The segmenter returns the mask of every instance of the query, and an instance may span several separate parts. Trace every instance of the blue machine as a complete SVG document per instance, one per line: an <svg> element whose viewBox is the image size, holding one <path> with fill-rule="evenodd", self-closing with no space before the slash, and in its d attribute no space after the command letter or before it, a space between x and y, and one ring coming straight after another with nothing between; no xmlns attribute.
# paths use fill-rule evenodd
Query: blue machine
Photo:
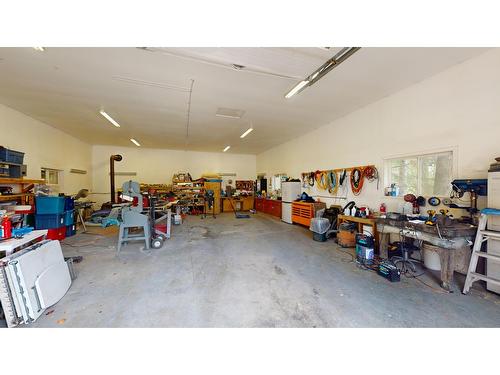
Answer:
<svg viewBox="0 0 500 375"><path fill-rule="evenodd" d="M473 192L479 196L487 196L487 191L488 179L457 179L452 182L452 186L454 191L459 194L462 193L461 195L463 196L465 192Z"/></svg>
<svg viewBox="0 0 500 375"><path fill-rule="evenodd" d="M466 192L470 194L470 207L461 207L455 204L450 204L449 207L454 208L460 208L469 210L471 215L475 214L478 210L477 209L477 202L478 196L487 196L488 190L488 179L457 179L452 182L453 193L452 194L452 198L462 198Z"/></svg>

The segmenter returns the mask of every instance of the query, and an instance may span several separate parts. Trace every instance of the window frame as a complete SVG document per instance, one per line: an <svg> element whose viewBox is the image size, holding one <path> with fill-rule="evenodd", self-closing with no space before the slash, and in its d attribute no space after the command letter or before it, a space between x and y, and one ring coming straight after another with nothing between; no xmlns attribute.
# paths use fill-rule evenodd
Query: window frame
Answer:
<svg viewBox="0 0 500 375"><path fill-rule="evenodd" d="M285 181L288 176L284 173L279 173L281 174L275 174L271 176L271 190L276 191L281 191L281 189L283 181ZM279 181L279 187L276 186L276 182Z"/></svg>
<svg viewBox="0 0 500 375"><path fill-rule="evenodd" d="M419 153L413 153L394 155L389 156L383 159L384 171L384 187L390 187L392 182L392 175L390 169L391 168L390 163L395 160L404 159L417 159L417 196L421 195L426 197L429 195L423 195L422 163L422 157L444 154L451 154L451 171L450 192L451 190L451 182L456 179L458 167L458 147L451 147L447 148L426 151ZM401 192L400 195L393 198L402 198L407 193ZM435 195L438 197L448 197L445 195ZM385 196L384 190L383 192L384 196Z"/></svg>
<svg viewBox="0 0 500 375"><path fill-rule="evenodd" d="M40 169L40 174L41 178L45 180L45 185L52 186L59 186L61 182L61 174L62 170L54 168L42 167ZM47 173L51 174L49 173L54 172L57 174L57 183L54 184L49 181L47 174ZM42 176L43 171L45 171L46 176L45 178L43 177Z"/></svg>

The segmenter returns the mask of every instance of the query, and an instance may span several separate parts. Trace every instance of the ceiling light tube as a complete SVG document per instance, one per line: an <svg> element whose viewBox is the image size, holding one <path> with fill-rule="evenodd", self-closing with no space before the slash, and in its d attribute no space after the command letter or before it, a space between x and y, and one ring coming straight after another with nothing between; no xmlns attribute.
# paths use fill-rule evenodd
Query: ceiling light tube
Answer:
<svg viewBox="0 0 500 375"><path fill-rule="evenodd" d="M243 133L240 137L240 138L244 138L245 137L254 130L253 129L251 126L250 128Z"/></svg>
<svg viewBox="0 0 500 375"><path fill-rule="evenodd" d="M135 145L139 147L141 146L139 142L133 138L131 138L130 141L135 144Z"/></svg>
<svg viewBox="0 0 500 375"><path fill-rule="evenodd" d="M229 146L226 146L223 150L223 152L225 152L229 150L231 146L227 145Z"/></svg>
<svg viewBox="0 0 500 375"><path fill-rule="evenodd" d="M37 50L35 51L40 51L41 52L45 51L44 47L33 47L33 49Z"/></svg>
<svg viewBox="0 0 500 375"><path fill-rule="evenodd" d="M360 47L345 47L329 60L326 62L311 75L306 79L310 81L310 87L318 81L333 69L349 58L349 57L360 49Z"/></svg>
<svg viewBox="0 0 500 375"><path fill-rule="evenodd" d="M285 98L289 99L290 98L304 88L309 82L308 80L304 80L300 82L285 95Z"/></svg>
<svg viewBox="0 0 500 375"><path fill-rule="evenodd" d="M302 81L300 82L285 95L285 98L289 98L303 90L307 86L311 86L318 81L333 69L343 62L360 49L360 47L343 47L339 52L317 69L310 75Z"/></svg>
<svg viewBox="0 0 500 375"><path fill-rule="evenodd" d="M116 121L108 114L103 110L102 109L99 113L115 126L118 127L120 127L120 124Z"/></svg>

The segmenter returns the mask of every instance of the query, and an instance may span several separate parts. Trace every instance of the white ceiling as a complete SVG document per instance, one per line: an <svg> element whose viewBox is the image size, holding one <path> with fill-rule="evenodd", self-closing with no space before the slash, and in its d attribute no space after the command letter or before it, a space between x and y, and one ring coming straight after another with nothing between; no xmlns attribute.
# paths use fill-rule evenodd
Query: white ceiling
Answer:
<svg viewBox="0 0 500 375"><path fill-rule="evenodd" d="M48 48L42 53L29 48L0 48L0 102L92 144L103 144L133 146L128 138L135 138L145 147L198 150L219 152L227 145L232 145L229 152L256 154L312 130L463 61L483 53L485 49L475 48L363 48L317 83L287 101L284 96L297 82L311 73L335 53L338 49L310 48ZM218 107L244 110L242 119L215 117ZM190 80L194 80L192 95L189 134L186 140ZM102 108L121 124L120 128L114 127L98 113ZM251 122L255 130L244 139L238 138ZM232 64L246 66L240 70L233 69Z"/></svg>

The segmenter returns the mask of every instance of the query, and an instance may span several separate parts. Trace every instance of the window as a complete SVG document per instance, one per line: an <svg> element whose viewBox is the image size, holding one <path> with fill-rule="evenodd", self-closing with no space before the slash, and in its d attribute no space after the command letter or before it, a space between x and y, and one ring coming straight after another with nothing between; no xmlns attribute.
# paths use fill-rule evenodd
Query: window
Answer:
<svg viewBox="0 0 500 375"><path fill-rule="evenodd" d="M393 183L399 187L399 196L410 194L426 196L448 196L451 188L451 183L453 179L453 151L445 152L390 159L385 161L385 167L386 185L390 187Z"/></svg>
<svg viewBox="0 0 500 375"><path fill-rule="evenodd" d="M58 185L59 183L59 170L47 168L41 168L41 178L45 180L48 185Z"/></svg>
<svg viewBox="0 0 500 375"><path fill-rule="evenodd" d="M271 177L271 190L276 191L282 190L281 189L281 183L286 180L287 176L286 174L278 174Z"/></svg>

